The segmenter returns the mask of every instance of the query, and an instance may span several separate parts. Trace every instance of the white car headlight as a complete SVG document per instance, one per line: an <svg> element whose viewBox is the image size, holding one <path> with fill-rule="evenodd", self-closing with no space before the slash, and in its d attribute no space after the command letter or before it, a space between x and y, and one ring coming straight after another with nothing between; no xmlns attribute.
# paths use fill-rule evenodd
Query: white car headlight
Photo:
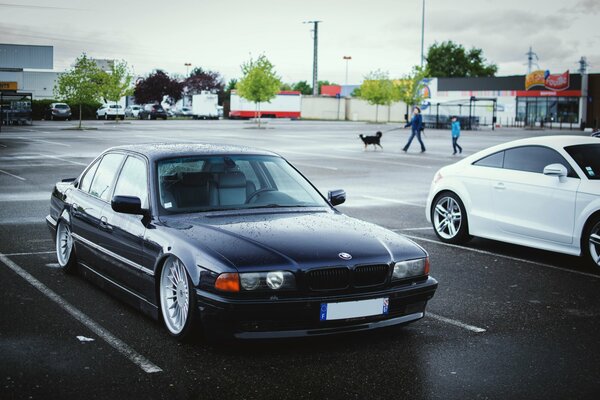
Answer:
<svg viewBox="0 0 600 400"><path fill-rule="evenodd" d="M239 273L241 289L245 291L268 290L294 290L296 287L295 278L294 274L288 271L274 271L270 272L261 272Z"/></svg>
<svg viewBox="0 0 600 400"><path fill-rule="evenodd" d="M414 277L428 275L429 271L429 258L425 256L425 258L403 261L395 263L392 278L392 280L399 280Z"/></svg>

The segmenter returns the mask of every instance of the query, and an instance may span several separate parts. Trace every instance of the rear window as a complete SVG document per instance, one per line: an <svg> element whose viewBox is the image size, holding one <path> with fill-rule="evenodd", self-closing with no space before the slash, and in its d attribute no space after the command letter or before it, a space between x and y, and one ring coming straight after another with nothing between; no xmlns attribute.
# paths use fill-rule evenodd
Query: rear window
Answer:
<svg viewBox="0 0 600 400"><path fill-rule="evenodd" d="M114 108L118 109L122 107L119 105L110 105L110 108Z"/></svg>
<svg viewBox="0 0 600 400"><path fill-rule="evenodd" d="M67 109L70 107L66 104L57 104L56 103L55 108L62 109Z"/></svg>
<svg viewBox="0 0 600 400"><path fill-rule="evenodd" d="M600 180L600 144L585 144L581 145L568 146L564 148L583 171L588 179L595 180Z"/></svg>

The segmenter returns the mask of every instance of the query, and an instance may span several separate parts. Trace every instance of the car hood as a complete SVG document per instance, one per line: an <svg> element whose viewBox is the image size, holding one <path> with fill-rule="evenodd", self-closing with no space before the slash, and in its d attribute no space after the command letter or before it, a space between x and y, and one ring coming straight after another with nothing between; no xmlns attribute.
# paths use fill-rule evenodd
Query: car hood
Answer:
<svg viewBox="0 0 600 400"><path fill-rule="evenodd" d="M284 212L275 214L256 214L216 215L208 217L171 217L164 219L165 225L178 229L191 241L196 242L199 248L206 247L217 253L233 267L239 270L254 269L268 270L285 268L294 270L300 269L304 270L319 266L330 266L387 263L395 261L424 257L426 253L422 248L411 241L389 230L341 214L329 212ZM346 261L339 253L349 253L352 258Z"/></svg>

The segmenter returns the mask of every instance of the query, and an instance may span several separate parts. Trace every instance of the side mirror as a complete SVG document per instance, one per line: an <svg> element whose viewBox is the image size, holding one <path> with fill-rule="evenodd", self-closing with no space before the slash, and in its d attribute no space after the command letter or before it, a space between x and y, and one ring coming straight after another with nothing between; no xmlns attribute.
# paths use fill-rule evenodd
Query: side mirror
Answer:
<svg viewBox="0 0 600 400"><path fill-rule="evenodd" d="M343 190L339 189L337 190L333 190L328 192L328 199L332 206L335 206L344 203L346 200L346 192Z"/></svg>
<svg viewBox="0 0 600 400"><path fill-rule="evenodd" d="M568 175L568 171L566 167L563 165L559 163L554 163L556 164L551 164L544 167L543 174L546 175L551 176L555 176L560 178L565 177Z"/></svg>
<svg viewBox="0 0 600 400"><path fill-rule="evenodd" d="M144 211L141 207L141 202L140 198L132 196L113 196L111 203L111 208L117 212L126 214L143 215Z"/></svg>

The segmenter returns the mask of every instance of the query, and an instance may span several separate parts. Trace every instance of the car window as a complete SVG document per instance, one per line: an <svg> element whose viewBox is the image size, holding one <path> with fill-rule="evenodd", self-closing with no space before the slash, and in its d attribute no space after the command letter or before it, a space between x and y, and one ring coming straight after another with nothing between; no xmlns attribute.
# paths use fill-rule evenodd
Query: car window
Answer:
<svg viewBox="0 0 600 400"><path fill-rule="evenodd" d="M585 144L581 145L577 145L565 147L565 149L569 155L573 158L578 165L584 172L588 179L596 180L600 180L600 144Z"/></svg>
<svg viewBox="0 0 600 400"><path fill-rule="evenodd" d="M88 192L90 188L90 185L94 177L96 171L100 162L100 160L96 160L94 163L87 171L81 179L79 186L79 189L85 192Z"/></svg>
<svg viewBox="0 0 600 400"><path fill-rule="evenodd" d="M473 163L473 165L488 167L501 168L503 167L504 159L504 151L501 151L485 157Z"/></svg>
<svg viewBox="0 0 600 400"><path fill-rule="evenodd" d="M556 151L547 147L539 146L524 146L505 150L504 163L503 168L507 169L538 173L543 173L544 167L551 164L559 163L566 167L569 172L568 176L573 176L573 171L568 162Z"/></svg>
<svg viewBox="0 0 600 400"><path fill-rule="evenodd" d="M62 109L66 109L70 107L66 104L57 104L56 103L55 108Z"/></svg>
<svg viewBox="0 0 600 400"><path fill-rule="evenodd" d="M142 207L147 210L148 206L147 169L144 161L136 157L129 156L126 160L120 173L115 188L114 195L134 196L140 198Z"/></svg>
<svg viewBox="0 0 600 400"><path fill-rule="evenodd" d="M125 155L117 153L110 153L105 155L102 159L92 182L89 193L102 199L108 201L116 174L121 163Z"/></svg>

